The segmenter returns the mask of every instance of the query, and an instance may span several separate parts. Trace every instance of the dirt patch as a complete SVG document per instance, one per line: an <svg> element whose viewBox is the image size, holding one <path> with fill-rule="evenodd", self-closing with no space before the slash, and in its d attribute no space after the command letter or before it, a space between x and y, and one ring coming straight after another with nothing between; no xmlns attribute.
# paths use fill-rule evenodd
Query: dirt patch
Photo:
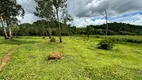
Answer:
<svg viewBox="0 0 142 80"><path fill-rule="evenodd" d="M11 54L19 47L17 47L13 49L9 52L7 52L9 53L5 55L2 59L2 63L0 65L0 72L4 71L3 70L3 69L7 63L10 59Z"/></svg>

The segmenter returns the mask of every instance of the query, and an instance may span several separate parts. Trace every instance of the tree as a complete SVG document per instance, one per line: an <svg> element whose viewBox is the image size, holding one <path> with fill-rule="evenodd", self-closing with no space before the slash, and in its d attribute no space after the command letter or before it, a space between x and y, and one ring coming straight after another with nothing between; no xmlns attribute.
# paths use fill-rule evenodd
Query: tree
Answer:
<svg viewBox="0 0 142 80"><path fill-rule="evenodd" d="M70 22L74 21L73 20L73 19L69 14L66 14L62 16L63 20L63 25L64 23L65 27L68 27L68 34L71 35L70 32L71 34L70 29L71 24L67 25L68 20ZM65 12L67 13L67 11Z"/></svg>
<svg viewBox="0 0 142 80"><path fill-rule="evenodd" d="M12 29L14 37L15 36L19 36L18 31L19 33L20 29L19 26L13 26Z"/></svg>
<svg viewBox="0 0 142 80"><path fill-rule="evenodd" d="M108 30L108 14L106 9L104 9L104 13L105 11L104 15L103 13L101 13L102 17L103 15L106 20L106 29L105 38L107 38Z"/></svg>
<svg viewBox="0 0 142 80"><path fill-rule="evenodd" d="M8 35L6 29L4 25L4 22L2 16L0 16L0 21L3 28L4 34L5 39L8 39Z"/></svg>
<svg viewBox="0 0 142 80"><path fill-rule="evenodd" d="M60 43L62 43L62 35L61 26L61 22L62 22L66 19L68 14L66 1L68 0L54 0L52 1L53 7L53 9L55 9L53 13L55 14L54 18L55 17L54 19L58 22L59 36Z"/></svg>
<svg viewBox="0 0 142 80"><path fill-rule="evenodd" d="M17 4L16 0L1 0L0 7L0 14L2 23L6 23L9 31L9 35L8 38L11 39L12 39L12 34L11 25L13 24L11 24L13 20L14 19L18 18L16 17L20 15L23 16L24 16L24 10L21 5ZM4 28L5 36L7 36L5 30Z"/></svg>
<svg viewBox="0 0 142 80"><path fill-rule="evenodd" d="M94 29L92 26L87 26L85 30L87 35L88 39L89 40L91 32L95 30Z"/></svg>
<svg viewBox="0 0 142 80"><path fill-rule="evenodd" d="M35 15L41 18L43 18L47 20L48 23L48 32L49 32L49 37L51 39L52 36L52 32L50 26L49 26L49 21L52 20L53 17L53 8L52 8L52 3L51 0L35 0L37 4L37 6L36 6L36 12L34 12ZM43 29L44 30L44 28L45 26L42 26ZM41 24L41 25L43 25ZM44 31L43 31L44 32ZM44 34L44 33L43 34Z"/></svg>
<svg viewBox="0 0 142 80"><path fill-rule="evenodd" d="M12 28L10 27L17 26L20 21L15 17L11 17L8 21L7 23L9 28L9 39L13 38L12 37Z"/></svg>
<svg viewBox="0 0 142 80"><path fill-rule="evenodd" d="M5 22L3 18L4 18L4 15L5 11L4 13L5 9L4 10L5 6L6 0L5 1L3 0L0 2L0 21L2 25L4 33L5 39L9 38L8 37L6 29L4 23L5 25Z"/></svg>

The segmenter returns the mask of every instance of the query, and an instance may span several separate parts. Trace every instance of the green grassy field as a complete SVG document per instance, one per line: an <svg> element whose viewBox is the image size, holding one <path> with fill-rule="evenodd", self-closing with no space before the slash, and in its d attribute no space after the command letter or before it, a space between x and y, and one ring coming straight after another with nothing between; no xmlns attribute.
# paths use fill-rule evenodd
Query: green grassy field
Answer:
<svg viewBox="0 0 142 80"><path fill-rule="evenodd" d="M1 36L0 39L0 57L2 58L8 51L17 46L19 46L19 48L12 54L11 59L8 63L4 69L4 70L0 75L0 80L53 80L142 80L142 44L134 43L115 43L115 46L113 50L108 50L110 51L98 49L97 50L96 46L102 38L97 38L92 36L89 41L86 41L85 38L81 37L63 37L63 43L57 43L59 42L53 43L48 40L50 39L43 39L40 37L24 37L15 39L11 41L9 40L4 40ZM65 58L61 60L59 60L51 61L47 59L47 56L53 52L63 52L63 54ZM138 37L137 39L141 39L142 41L142 37ZM57 36L56 39L58 39Z"/></svg>

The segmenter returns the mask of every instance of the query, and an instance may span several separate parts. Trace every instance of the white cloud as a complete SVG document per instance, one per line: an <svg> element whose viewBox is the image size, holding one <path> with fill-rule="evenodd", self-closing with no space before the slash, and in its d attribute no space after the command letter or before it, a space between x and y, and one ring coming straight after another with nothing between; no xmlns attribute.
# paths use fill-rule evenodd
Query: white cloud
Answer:
<svg viewBox="0 0 142 80"><path fill-rule="evenodd" d="M103 10L106 9L110 15L115 15L122 14L127 12L131 12L139 10L142 10L142 0L122 0L124 1L120 0L68 0L68 4L69 6L67 7L70 7L72 14L76 16L77 17L90 17L97 16L101 13L105 11Z"/></svg>
<svg viewBox="0 0 142 80"><path fill-rule="evenodd" d="M17 0L17 3L20 4L21 4L25 11L25 15L24 18L20 17L17 18L22 22L20 23L32 23L38 20L40 20L40 18L36 17L33 13L37 10L35 9L36 5L36 2L35 4L34 0Z"/></svg>
<svg viewBox="0 0 142 80"><path fill-rule="evenodd" d="M104 9L106 9L109 15L109 17L119 16L128 13L126 14L132 13L136 11L140 11L142 10L141 6L142 8L142 0L122 0L124 1L120 0L68 0L68 5L70 12L73 17L75 17L74 25L79 26L81 26L93 24L98 24L96 25L102 24L106 21L105 20L97 19L99 20L92 21L91 18L93 17L95 17L93 18L98 17L102 18L101 13L105 12L104 11ZM136 24L139 25L140 23L140 19L134 22L130 20L132 17L133 16L128 16L126 17L117 19L115 20L119 22L124 22L132 24ZM111 22L115 22L115 21L111 21Z"/></svg>
<svg viewBox="0 0 142 80"><path fill-rule="evenodd" d="M97 19L94 21L93 22L92 18L78 18L76 17L73 22L73 25L75 25L79 27L81 27L89 25L100 25L105 23L105 19Z"/></svg>
<svg viewBox="0 0 142 80"><path fill-rule="evenodd" d="M37 10L35 8L36 6L37 5L34 0L17 0L17 3L21 4L27 14L31 13L31 14Z"/></svg>
<svg viewBox="0 0 142 80"><path fill-rule="evenodd" d="M129 13L137 11L142 11L142 0L67 0L68 8L68 10L72 17L74 18L73 25L79 26L83 26L93 24L103 24L105 21L106 20L98 19L94 21L92 21L93 16L94 18L96 17L100 17L102 18L100 14L101 13L105 10L103 9L107 9L109 16L117 16L127 13ZM34 16L33 12L35 12L36 2L35 4L34 0L17 0L19 4L21 4L25 10L26 11L25 18L25 19L18 18L20 19L22 23L26 23L27 22L31 23L39 19L35 16ZM142 25L141 22L141 18L140 16L142 15L140 15L136 17L129 16L131 17L120 18L115 21L119 20L119 21L123 20L123 22L134 24ZM128 19L133 19L131 18L135 19L134 18L138 20L132 21Z"/></svg>
<svg viewBox="0 0 142 80"><path fill-rule="evenodd" d="M125 21L123 22L128 23L136 25L142 25L142 15L136 14L138 15L135 15L131 17L132 21Z"/></svg>
<svg viewBox="0 0 142 80"><path fill-rule="evenodd" d="M41 19L37 17L30 13L26 13L24 17L25 18L19 17L18 16L18 20L22 21L20 22L23 23L32 23L38 20L39 20Z"/></svg>

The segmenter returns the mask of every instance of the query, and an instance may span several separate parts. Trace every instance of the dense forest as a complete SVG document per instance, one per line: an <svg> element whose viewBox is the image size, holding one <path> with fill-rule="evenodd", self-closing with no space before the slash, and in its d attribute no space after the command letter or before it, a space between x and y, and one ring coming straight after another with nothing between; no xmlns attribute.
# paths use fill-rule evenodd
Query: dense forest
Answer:
<svg viewBox="0 0 142 80"><path fill-rule="evenodd" d="M49 34L48 22L44 20L40 20L33 23L34 24L25 23L17 26L13 26L12 28L12 32L14 36L48 36ZM64 25L61 23L60 22L61 26L62 35L67 36L75 34L88 34L88 31L90 35L104 35L105 33L106 26L105 24L101 25L90 25L86 27L79 27L67 25ZM113 22L115 23L108 23L109 27L108 28L108 35L142 35L142 26L134 25L123 23L119 23ZM58 23L56 22L49 22L49 25L51 28L52 35L57 36L58 34L58 26L57 28ZM0 27L0 35L3 36L4 34L3 29L4 28ZM87 29L88 28L90 29Z"/></svg>
<svg viewBox="0 0 142 80"><path fill-rule="evenodd" d="M123 23L119 23L113 22L115 23L108 23L108 27L109 25L108 30L108 35L142 35L142 31L141 33L142 29L142 26L134 25ZM94 25L90 26L93 27L95 29L93 33L92 31L92 34L101 34L101 35L105 34L106 25L105 24L103 25L92 26Z"/></svg>

